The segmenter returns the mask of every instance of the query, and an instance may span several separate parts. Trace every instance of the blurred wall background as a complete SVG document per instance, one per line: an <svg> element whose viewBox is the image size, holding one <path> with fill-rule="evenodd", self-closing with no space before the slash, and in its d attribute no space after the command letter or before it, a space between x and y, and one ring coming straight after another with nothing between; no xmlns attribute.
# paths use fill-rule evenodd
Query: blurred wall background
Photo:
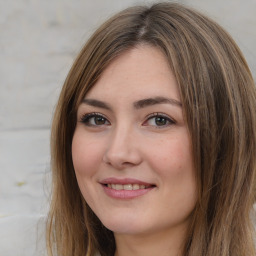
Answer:
<svg viewBox="0 0 256 256"><path fill-rule="evenodd" d="M0 0L0 256L21 256L44 255L43 234L43 222L38 222L46 214L48 205L50 168L49 141L51 120L53 112L61 87L74 58L85 41L100 24L113 13L130 5L141 3L149 3L153 1L118 0L7 0ZM181 0L176 2L184 3L194 7L213 18L227 29L237 42L244 54L256 79L256 0L214 0ZM37 236L40 243L35 243Z"/></svg>

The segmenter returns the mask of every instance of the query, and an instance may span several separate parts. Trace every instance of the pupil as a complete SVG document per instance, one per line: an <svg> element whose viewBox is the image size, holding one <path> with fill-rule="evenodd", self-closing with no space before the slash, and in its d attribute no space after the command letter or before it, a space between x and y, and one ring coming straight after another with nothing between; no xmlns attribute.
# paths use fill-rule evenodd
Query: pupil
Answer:
<svg viewBox="0 0 256 256"><path fill-rule="evenodd" d="M100 125L105 124L105 119L101 117L95 117L95 121L96 125Z"/></svg>
<svg viewBox="0 0 256 256"><path fill-rule="evenodd" d="M156 117L156 121L155 121L158 126L165 125L166 125L166 119L162 117Z"/></svg>

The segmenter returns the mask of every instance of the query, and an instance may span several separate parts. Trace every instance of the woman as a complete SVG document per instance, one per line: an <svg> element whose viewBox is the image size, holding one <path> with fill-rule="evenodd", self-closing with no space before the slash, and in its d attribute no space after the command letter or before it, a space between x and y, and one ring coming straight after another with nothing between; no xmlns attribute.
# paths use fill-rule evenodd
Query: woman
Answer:
<svg viewBox="0 0 256 256"><path fill-rule="evenodd" d="M47 238L49 255L93 255L151 255L228 256L255 255L253 240L253 226L250 218L255 197L256 147L256 117L255 113L256 95L254 83L246 62L237 46L227 33L217 24L195 11L177 4L161 3L149 7L132 7L117 14L99 28L80 52L64 84L54 116L52 132L52 153L53 193L48 222Z"/></svg>

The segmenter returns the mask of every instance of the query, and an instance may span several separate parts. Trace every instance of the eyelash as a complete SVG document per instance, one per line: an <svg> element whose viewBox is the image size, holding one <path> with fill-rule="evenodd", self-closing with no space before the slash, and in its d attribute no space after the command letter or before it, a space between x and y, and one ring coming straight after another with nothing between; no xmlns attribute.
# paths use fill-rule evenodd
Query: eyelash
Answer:
<svg viewBox="0 0 256 256"><path fill-rule="evenodd" d="M81 117L80 122L81 122L87 126L94 127L99 127L107 125L110 125L110 123L107 118L103 115L99 113L94 112L92 113L85 114ZM164 128L170 125L176 124L176 122L174 120L162 113L160 113L156 112L149 115L147 117L146 121L143 122L142 126L147 126L146 124L147 123L151 120L155 118L161 118L167 122L167 124L161 125L147 125L150 126L152 126L158 129ZM94 119L94 124L91 124L90 121L93 118L97 118L96 117L100 118L106 123L102 124L96 124Z"/></svg>
<svg viewBox="0 0 256 256"><path fill-rule="evenodd" d="M85 114L81 117L80 122L81 122L87 126L92 126L90 127L97 126L109 125L111 123L106 119L108 118L103 117L105 116L99 113L93 112L94 113ZM108 122L108 124L104 124L98 125L96 124L91 124L89 123L92 118L95 118L97 118L95 117L101 118L106 122ZM94 119L94 123L95 123L95 119Z"/></svg>
<svg viewBox="0 0 256 256"><path fill-rule="evenodd" d="M154 118L163 118L167 123L168 124L160 125L155 125L155 128L159 129L164 128L171 125L176 124L176 122L172 119L166 115L165 114L156 112L157 113L150 114L149 117L148 115L146 120L143 124L143 126L147 126L145 125L144 124Z"/></svg>

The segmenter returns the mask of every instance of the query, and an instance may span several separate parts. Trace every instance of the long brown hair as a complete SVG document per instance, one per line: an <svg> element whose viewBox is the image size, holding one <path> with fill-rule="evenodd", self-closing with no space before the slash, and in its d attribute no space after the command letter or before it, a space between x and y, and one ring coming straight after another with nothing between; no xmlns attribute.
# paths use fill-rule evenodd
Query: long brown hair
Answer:
<svg viewBox="0 0 256 256"><path fill-rule="evenodd" d="M114 255L115 245L113 233L105 228L88 206L80 193L74 172L71 155L71 144L76 122L76 114L78 106L89 89L96 83L102 72L113 59L125 51L139 44L148 44L161 50L165 55L178 83L185 117L191 136L198 189L198 201L193 213L191 226L187 235L183 255L190 256L255 256L253 240L253 227L250 216L255 200L256 162L256 90L250 71L244 58L234 41L220 26L200 13L178 4L168 3L158 3L150 7L140 6L129 8L117 14L101 26L92 36L83 48L71 68L64 85L57 105L52 127L52 137L51 144L53 183L51 207L48 218L47 235L49 256L55 252L59 255L92 256L98 251L102 256Z"/></svg>

